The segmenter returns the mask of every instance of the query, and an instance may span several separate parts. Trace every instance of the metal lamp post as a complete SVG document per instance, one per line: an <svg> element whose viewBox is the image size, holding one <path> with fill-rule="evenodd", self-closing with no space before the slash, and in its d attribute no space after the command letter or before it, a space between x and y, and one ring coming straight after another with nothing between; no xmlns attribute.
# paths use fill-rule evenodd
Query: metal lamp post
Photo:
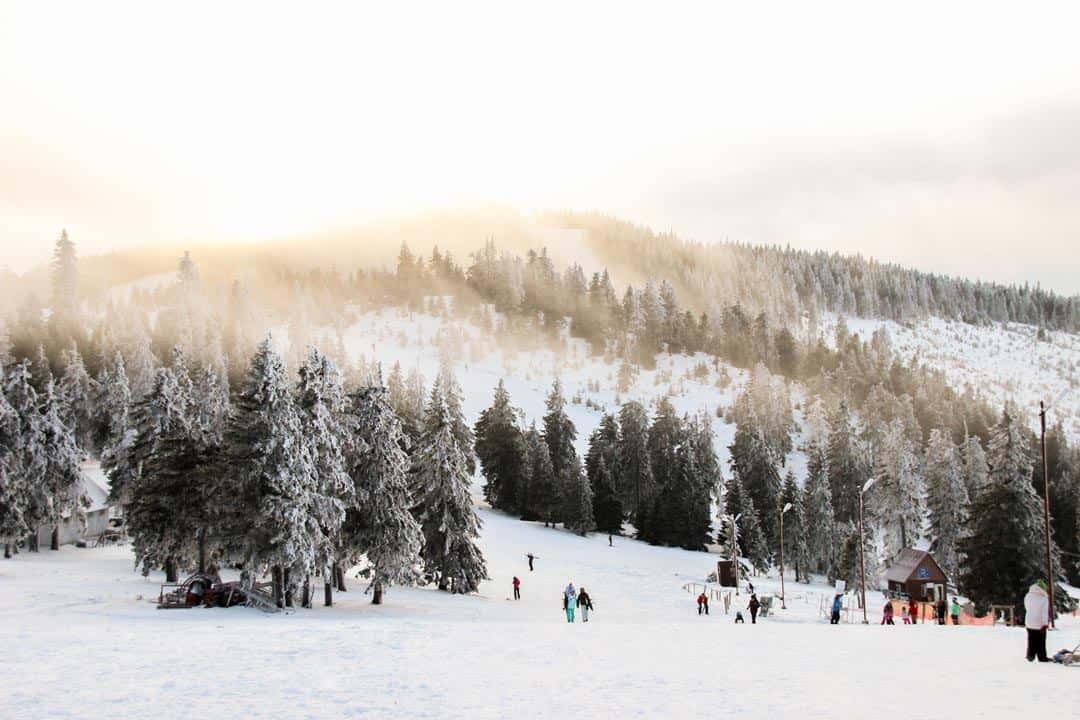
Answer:
<svg viewBox="0 0 1080 720"><path fill-rule="evenodd" d="M866 600L865 583L864 536L864 494L873 486L877 479L876 477L871 477L863 485L859 495L859 528L860 544L859 548L860 570L860 590L863 615L863 625L868 624Z"/></svg>
<svg viewBox="0 0 1080 720"><path fill-rule="evenodd" d="M786 609L786 596L784 580L784 535L783 526L784 514L792 508L792 503L786 503L780 513L780 568L781 590L781 609Z"/></svg>
<svg viewBox="0 0 1080 720"><path fill-rule="evenodd" d="M1045 547L1050 616L1050 626L1055 628L1054 595L1055 578L1053 570L1051 544L1051 532L1049 503L1048 470L1046 451L1046 413L1051 408L1040 401L1040 409L1039 413L1041 430L1040 438L1042 469L1044 484L1044 491L1043 496L1044 508ZM1071 390L1067 387L1050 405L1055 405Z"/></svg>
<svg viewBox="0 0 1080 720"><path fill-rule="evenodd" d="M741 517L741 513L736 515L731 515L725 516L730 520L732 531L732 558L734 578L736 596L740 595L739 594L738 569L739 565L738 558L737 527L737 522Z"/></svg>

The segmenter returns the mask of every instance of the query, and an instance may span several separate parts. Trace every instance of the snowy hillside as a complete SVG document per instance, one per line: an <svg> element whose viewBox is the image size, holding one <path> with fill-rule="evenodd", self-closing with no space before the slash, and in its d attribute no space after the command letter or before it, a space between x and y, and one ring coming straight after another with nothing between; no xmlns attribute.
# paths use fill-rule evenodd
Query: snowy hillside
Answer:
<svg viewBox="0 0 1080 720"><path fill-rule="evenodd" d="M905 361L916 360L943 371L951 384L960 391L969 385L992 401L998 407L1009 398L1027 411L1031 429L1038 431L1038 404L1040 400L1049 404L1060 398L1048 414L1048 426L1061 422L1070 439L1080 439L1080 336L1063 332L1047 332L1045 340L1037 340L1038 329L1032 326L1013 323L989 326L978 326L937 318L906 324L860 318L844 318L849 330L866 340L879 328L887 329L894 351ZM827 338L833 338L837 317L831 314L822 324Z"/></svg>

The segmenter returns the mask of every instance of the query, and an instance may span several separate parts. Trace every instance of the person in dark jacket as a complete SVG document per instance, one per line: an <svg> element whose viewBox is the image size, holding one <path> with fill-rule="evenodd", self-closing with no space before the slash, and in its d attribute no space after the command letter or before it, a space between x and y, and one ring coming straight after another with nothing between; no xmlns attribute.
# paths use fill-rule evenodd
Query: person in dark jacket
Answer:
<svg viewBox="0 0 1080 720"><path fill-rule="evenodd" d="M590 597L583 586L579 591L577 597L577 607L581 610L582 622L588 622L589 616L589 612L593 610L593 605Z"/></svg>
<svg viewBox="0 0 1080 720"><path fill-rule="evenodd" d="M891 600L886 600L883 610L883 614L881 624L884 625L894 625L894 612Z"/></svg>
<svg viewBox="0 0 1080 720"><path fill-rule="evenodd" d="M940 598L935 605L937 621L939 625L946 625L947 605L945 598Z"/></svg>
<svg viewBox="0 0 1080 720"><path fill-rule="evenodd" d="M750 612L752 620L752 624L756 624L756 618L761 605L755 594L752 594L748 605L748 609Z"/></svg>

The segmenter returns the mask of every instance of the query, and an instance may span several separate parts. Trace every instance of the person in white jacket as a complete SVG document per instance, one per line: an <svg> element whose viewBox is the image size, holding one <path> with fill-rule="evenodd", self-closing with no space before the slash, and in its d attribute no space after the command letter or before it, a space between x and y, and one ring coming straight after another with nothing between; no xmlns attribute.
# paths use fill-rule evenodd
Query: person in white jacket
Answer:
<svg viewBox="0 0 1080 720"><path fill-rule="evenodd" d="M1046 638L1050 619L1049 599L1045 580L1040 580L1031 586L1024 600L1025 614L1025 625L1027 632L1027 648L1026 659L1030 662L1037 658L1041 662L1048 662L1046 651Z"/></svg>

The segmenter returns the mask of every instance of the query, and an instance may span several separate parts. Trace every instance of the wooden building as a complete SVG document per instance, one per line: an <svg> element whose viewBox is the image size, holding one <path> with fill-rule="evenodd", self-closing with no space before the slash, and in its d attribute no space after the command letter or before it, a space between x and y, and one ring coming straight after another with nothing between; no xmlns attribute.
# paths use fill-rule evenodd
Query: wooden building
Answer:
<svg viewBox="0 0 1080 720"><path fill-rule="evenodd" d="M900 552L896 559L886 572L889 593L893 596L902 596L922 602L929 602L946 597L948 578L930 553L912 548L906 548Z"/></svg>

